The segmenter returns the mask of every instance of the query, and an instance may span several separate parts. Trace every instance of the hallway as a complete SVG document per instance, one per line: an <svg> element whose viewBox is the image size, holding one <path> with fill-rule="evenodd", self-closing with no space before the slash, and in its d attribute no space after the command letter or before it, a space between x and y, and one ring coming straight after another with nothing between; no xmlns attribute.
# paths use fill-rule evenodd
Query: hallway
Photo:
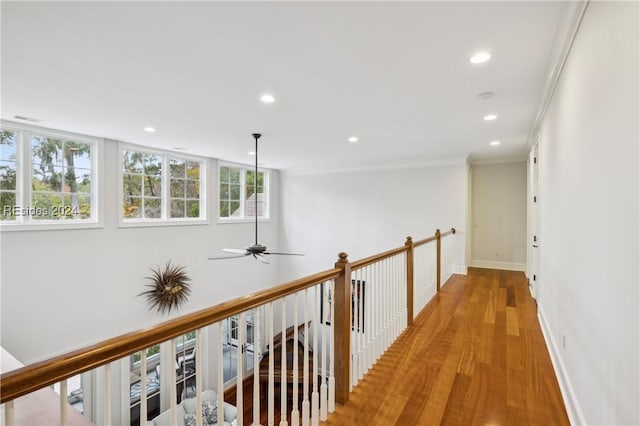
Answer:
<svg viewBox="0 0 640 426"><path fill-rule="evenodd" d="M384 355L353 391L347 404L336 408L336 413L329 415L328 425L388 425L489 424L493 425L516 424L569 424L558 384L536 315L536 306L528 291L526 278L522 272L469 268L468 276L454 275L416 319L415 326L406 331Z"/></svg>

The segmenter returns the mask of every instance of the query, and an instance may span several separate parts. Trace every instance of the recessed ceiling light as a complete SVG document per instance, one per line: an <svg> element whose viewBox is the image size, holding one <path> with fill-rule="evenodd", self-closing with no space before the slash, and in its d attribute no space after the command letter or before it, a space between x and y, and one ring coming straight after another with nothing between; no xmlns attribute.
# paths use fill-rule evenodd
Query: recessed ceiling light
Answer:
<svg viewBox="0 0 640 426"><path fill-rule="evenodd" d="M178 146L176 147L171 148L174 150L182 151L186 151L187 149L188 148Z"/></svg>
<svg viewBox="0 0 640 426"><path fill-rule="evenodd" d="M496 146L500 145L500 141L496 141L498 140L495 141L491 141L490 144L492 146Z"/></svg>
<svg viewBox="0 0 640 426"><path fill-rule="evenodd" d="M271 103L275 102L275 98L273 95L269 94L263 94L260 98L260 100L264 103Z"/></svg>
<svg viewBox="0 0 640 426"><path fill-rule="evenodd" d="M477 52L470 58L470 62L474 64L478 64L486 62L491 58L491 56L488 52L484 51L479 51L481 52Z"/></svg>
<svg viewBox="0 0 640 426"><path fill-rule="evenodd" d="M358 142L358 137L354 136L352 136L348 138L348 140L351 144L352 143Z"/></svg>
<svg viewBox="0 0 640 426"><path fill-rule="evenodd" d="M486 121L492 121L497 119L499 117L495 114L489 114L487 115L486 115L482 118Z"/></svg>
<svg viewBox="0 0 640 426"><path fill-rule="evenodd" d="M250 151L249 150L248 155L254 156L256 155L255 151Z"/></svg>
<svg viewBox="0 0 640 426"><path fill-rule="evenodd" d="M148 126L143 129L146 132L152 133L156 132L156 129L153 127Z"/></svg>

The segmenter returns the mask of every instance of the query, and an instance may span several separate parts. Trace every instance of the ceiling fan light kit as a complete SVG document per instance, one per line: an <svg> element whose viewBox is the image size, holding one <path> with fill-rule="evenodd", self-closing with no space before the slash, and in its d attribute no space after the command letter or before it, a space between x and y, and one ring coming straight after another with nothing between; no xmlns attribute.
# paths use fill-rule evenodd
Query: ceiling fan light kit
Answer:
<svg viewBox="0 0 640 426"><path fill-rule="evenodd" d="M222 249L223 252L233 254L232 256L212 257L208 258L210 260L221 260L252 256L256 259L268 264L269 262L266 260L265 255L280 255L303 256L305 254L293 253L286 253L269 251L267 247L258 243L258 194L257 190L258 172L258 141L262 135L258 133L253 133L252 135L255 141L255 163L254 186L254 195L255 239L255 243L243 249L234 249L228 248Z"/></svg>

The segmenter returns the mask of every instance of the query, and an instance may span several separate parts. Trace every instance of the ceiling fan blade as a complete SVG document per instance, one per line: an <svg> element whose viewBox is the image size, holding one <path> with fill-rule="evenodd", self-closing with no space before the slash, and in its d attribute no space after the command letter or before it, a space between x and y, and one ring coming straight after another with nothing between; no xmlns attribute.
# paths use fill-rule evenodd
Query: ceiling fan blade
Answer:
<svg viewBox="0 0 640 426"><path fill-rule="evenodd" d="M250 254L248 253L245 254L229 256L213 257L209 257L208 260L220 260L238 258L245 257Z"/></svg>
<svg viewBox="0 0 640 426"><path fill-rule="evenodd" d="M247 250L245 249L237 249L225 248L221 250L224 252L238 254L248 254Z"/></svg>
<svg viewBox="0 0 640 426"><path fill-rule="evenodd" d="M269 264L269 262L265 259L263 255L259 254L255 255L254 254L254 259L255 258L259 260L263 263L265 264Z"/></svg>
<svg viewBox="0 0 640 426"><path fill-rule="evenodd" d="M273 252L264 252L265 255L282 255L301 256L305 256L305 254L295 253L291 253Z"/></svg>

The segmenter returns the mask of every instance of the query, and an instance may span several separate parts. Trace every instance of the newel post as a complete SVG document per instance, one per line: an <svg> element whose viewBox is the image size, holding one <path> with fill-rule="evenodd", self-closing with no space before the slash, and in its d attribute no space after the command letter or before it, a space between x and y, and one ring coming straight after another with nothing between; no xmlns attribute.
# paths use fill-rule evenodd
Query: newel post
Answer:
<svg viewBox="0 0 640 426"><path fill-rule="evenodd" d="M441 233L439 229L436 229L436 234L435 232L436 240L437 253L436 260L436 272L437 276L436 278L437 290L439 293L441 286Z"/></svg>
<svg viewBox="0 0 640 426"><path fill-rule="evenodd" d="M349 262L347 253L341 252L335 266L341 269L340 274L335 278L334 315L334 341L335 345L334 349L335 363L335 397L337 402L344 405L349 399L349 395L351 344L350 345L351 331L351 267Z"/></svg>
<svg viewBox="0 0 640 426"><path fill-rule="evenodd" d="M407 296L406 300L407 304L407 327L413 325L414 311L413 313L414 303L414 246L413 241L411 236L408 236L406 240L405 245L407 248L406 264L407 282L406 281Z"/></svg>

